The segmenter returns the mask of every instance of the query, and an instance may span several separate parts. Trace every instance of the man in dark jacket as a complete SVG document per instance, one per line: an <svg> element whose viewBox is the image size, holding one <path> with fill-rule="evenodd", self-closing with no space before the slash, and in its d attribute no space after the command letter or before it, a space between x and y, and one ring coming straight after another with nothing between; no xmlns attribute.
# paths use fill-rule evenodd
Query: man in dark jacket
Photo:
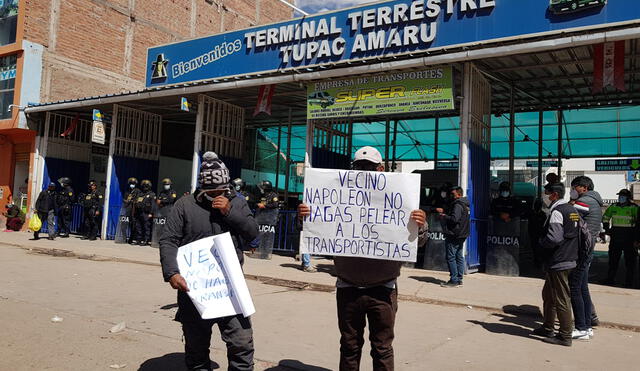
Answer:
<svg viewBox="0 0 640 371"><path fill-rule="evenodd" d="M134 213L136 229L136 233L138 240L138 245L143 246L149 245L152 237L151 232L153 217L153 208L156 201L156 194L151 190L152 186L151 181L145 179L141 183L141 190L134 202Z"/></svg>
<svg viewBox="0 0 640 371"><path fill-rule="evenodd" d="M550 214L545 224L543 237L540 242L543 252L545 275L545 283L542 292L544 321L542 326L534 330L534 335L544 336L544 341L553 344L568 346L572 346L572 337L573 323L569 283L569 275L576 266L578 258L579 240L579 224L580 216L575 208L564 200L565 190L564 184L560 183L546 184L544 202L550 210ZM554 327L556 316L560 325L559 333L555 336Z"/></svg>
<svg viewBox="0 0 640 371"><path fill-rule="evenodd" d="M463 277L465 270L465 263L463 250L464 244L470 233L470 204L467 198L463 196L463 191L461 187L453 187L450 193L452 202L447 213L441 208L435 209L440 215L446 246L446 257L450 273L450 280L441 286L445 287L460 287L463 283Z"/></svg>
<svg viewBox="0 0 640 371"><path fill-rule="evenodd" d="M398 308L396 282L403 262L355 257L341 257L335 256L334 260L337 282L336 296L339 328L341 333L340 348L340 371L356 371L360 369L360 363L365 325L368 322L374 371L394 370L394 352L392 346L396 313ZM368 146L361 148L356 152L352 166L353 170L372 171L384 171L381 155L377 149ZM422 246L426 241L426 213L421 210L413 210L409 218L420 227L418 246ZM298 208L299 220L311 214L309 205L301 204Z"/></svg>
<svg viewBox="0 0 640 371"><path fill-rule="evenodd" d="M179 247L210 236L230 232L241 264L243 260L240 240L253 240L258 234L258 227L245 200L229 189L229 171L215 153L209 151L203 155L199 178L200 188L195 191L193 195L184 196L177 201L168 219L160 241L160 258L165 281L170 283L171 287L178 290L178 311L174 320L181 322L185 341L185 362L189 370L211 370L209 351L213 325L218 324L222 339L226 344L229 370L253 370L253 334L250 320L241 315L208 320L203 320L186 292L188 291L185 279L180 274L177 261L177 253Z"/></svg>
<svg viewBox="0 0 640 371"><path fill-rule="evenodd" d="M81 203L83 207L84 223L84 233L81 239L86 240L95 241L98 232L100 217L102 210L102 206L104 199L102 193L97 190L97 184L94 180L90 180L88 184L88 193L82 196Z"/></svg>
<svg viewBox="0 0 640 371"><path fill-rule="evenodd" d="M589 269L591 264L596 238L601 231L602 211L603 201L599 193L594 191L594 186L593 182L589 177L583 176L578 176L571 183L571 202L587 224L591 235L593 239L593 244L590 248L588 256L577 264L576 268L571 274L569 278L570 282L571 300L575 321L575 329L573 332L573 339L584 340L589 340L593 335L593 330L591 325L593 313L593 305L588 286Z"/></svg>
<svg viewBox="0 0 640 371"><path fill-rule="evenodd" d="M58 235L62 238L67 238L69 237L72 213L72 206L75 201L75 194L73 189L71 186L71 179L67 177L61 177L58 181L63 189L59 192L58 199Z"/></svg>
<svg viewBox="0 0 640 371"><path fill-rule="evenodd" d="M36 205L35 205L38 216L43 224L47 220L48 240L54 240L56 232L55 227L55 212L57 208L57 196L55 183L51 182L45 190L41 191L36 201ZM39 240L39 231L34 231L34 240Z"/></svg>

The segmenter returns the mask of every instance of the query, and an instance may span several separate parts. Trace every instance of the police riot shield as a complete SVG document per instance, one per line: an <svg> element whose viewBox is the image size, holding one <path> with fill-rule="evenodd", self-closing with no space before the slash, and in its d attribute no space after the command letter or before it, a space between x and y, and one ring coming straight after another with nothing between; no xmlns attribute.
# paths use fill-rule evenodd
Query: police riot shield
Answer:
<svg viewBox="0 0 640 371"><path fill-rule="evenodd" d="M446 259L446 252L445 239L441 222L439 215L435 213L430 213L428 219L428 241L425 250L423 268L429 270L448 271L448 265Z"/></svg>
<svg viewBox="0 0 640 371"><path fill-rule="evenodd" d="M486 273L491 275L512 276L519 276L520 272L519 267L520 256L521 228L521 222L519 217L507 221L497 218L490 218L487 240Z"/></svg>
<svg viewBox="0 0 640 371"><path fill-rule="evenodd" d="M173 205L169 205L162 207L156 207L154 213L152 232L151 246L157 248L159 247L159 241L161 237L165 227L166 221L172 210Z"/></svg>
<svg viewBox="0 0 640 371"><path fill-rule="evenodd" d="M256 251L250 256L261 259L271 259L275 240L275 229L278 221L279 211L278 209L259 209L256 214L255 219L259 228L259 240Z"/></svg>
<svg viewBox="0 0 640 371"><path fill-rule="evenodd" d="M124 244L128 242L130 228L131 222L131 217L130 219L131 212L130 207L121 206L116 232L114 242L120 244Z"/></svg>

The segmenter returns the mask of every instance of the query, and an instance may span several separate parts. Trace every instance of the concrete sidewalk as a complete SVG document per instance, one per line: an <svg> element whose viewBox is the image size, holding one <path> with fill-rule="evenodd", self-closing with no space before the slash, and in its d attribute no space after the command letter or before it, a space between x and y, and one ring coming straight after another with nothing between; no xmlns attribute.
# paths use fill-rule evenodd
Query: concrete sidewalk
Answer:
<svg viewBox="0 0 640 371"><path fill-rule="evenodd" d="M448 273L415 269L403 268L398 285L401 300L435 304L447 306L462 307L470 306L492 312L533 315L539 314L541 306L541 292L543 281L537 278L492 276L480 273L467 276L463 288L442 288L439 284L448 280ZM111 241L84 241L74 236L67 239L58 238L54 241L43 239L36 241L29 240L31 234L20 232L0 233L0 244L16 246L39 253L100 261L112 261L159 266L159 257L158 250L153 248L116 244ZM318 269L318 273L307 273L300 270L299 265L293 258L274 255L272 260L246 259L244 268L247 278L275 285L311 290L332 291L335 284L332 261L327 259L313 259ZM620 288L590 284L591 293L603 326L612 327L640 332L640 290ZM161 274L158 269L159 279Z"/></svg>

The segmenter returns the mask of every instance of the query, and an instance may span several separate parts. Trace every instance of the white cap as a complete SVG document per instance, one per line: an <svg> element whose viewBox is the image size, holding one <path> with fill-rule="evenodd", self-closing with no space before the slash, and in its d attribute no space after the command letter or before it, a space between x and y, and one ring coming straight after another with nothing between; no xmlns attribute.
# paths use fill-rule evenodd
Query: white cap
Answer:
<svg viewBox="0 0 640 371"><path fill-rule="evenodd" d="M354 158L354 162L364 160L377 164L381 164L383 162L382 157L380 153L376 148L369 146L365 146L356 151Z"/></svg>

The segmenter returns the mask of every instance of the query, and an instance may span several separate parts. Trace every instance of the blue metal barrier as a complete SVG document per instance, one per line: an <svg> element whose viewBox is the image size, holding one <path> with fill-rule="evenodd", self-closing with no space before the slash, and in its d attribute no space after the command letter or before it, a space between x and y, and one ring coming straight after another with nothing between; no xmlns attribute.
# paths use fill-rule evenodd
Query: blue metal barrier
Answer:
<svg viewBox="0 0 640 371"><path fill-rule="evenodd" d="M296 219L297 211L293 210L281 210L279 213L278 222L276 229L275 243L274 250L282 252L297 252L299 249L299 239L300 233L296 229Z"/></svg>

